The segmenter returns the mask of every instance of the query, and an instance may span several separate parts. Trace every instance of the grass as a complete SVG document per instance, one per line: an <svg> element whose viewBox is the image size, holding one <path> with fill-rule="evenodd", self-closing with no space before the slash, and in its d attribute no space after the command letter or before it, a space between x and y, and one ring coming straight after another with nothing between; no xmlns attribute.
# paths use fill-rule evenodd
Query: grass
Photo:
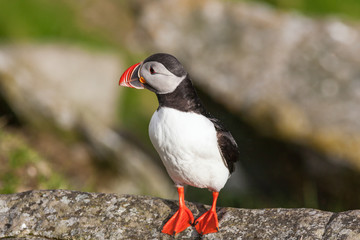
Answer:
<svg viewBox="0 0 360 240"><path fill-rule="evenodd" d="M105 30L98 26L86 26L86 22L79 20L79 10L67 1L30 0L16 1L0 0L0 7L2 14L0 14L0 41L5 42L11 42L18 41L22 42L33 41L61 41L96 47L108 47L112 49L117 49L126 52L123 48L123 42L114 39L111 35L114 31ZM360 1L356 0L345 0L341 1L337 0L318 1L306 0L246 0L250 1L264 2L273 6L276 8L286 10L297 10L301 12L315 16L336 15L348 18L356 19L360 19ZM110 1L113 5L117 7L118 14L123 15L128 14L130 18L136 19L136 12L132 10L128 1ZM131 23L120 18L115 25L119 24L119 29L123 29L124 35L128 30ZM245 0L236 0L240 2Z"/></svg>
<svg viewBox="0 0 360 240"><path fill-rule="evenodd" d="M64 1L33 0L15 1L0 0L0 8L3 14L0 14L0 41L4 43L37 41L60 42L69 42L86 46L99 48L116 47L116 45L107 39L99 32L87 30L85 27L80 25L77 20L76 12Z"/></svg>
<svg viewBox="0 0 360 240"><path fill-rule="evenodd" d="M35 150L31 149L21 137L9 132L1 127L0 129L0 166L1 164L0 173L0 194L8 194L33 189L44 189L65 188L69 188L69 185L62 175L51 168L44 158L41 157Z"/></svg>

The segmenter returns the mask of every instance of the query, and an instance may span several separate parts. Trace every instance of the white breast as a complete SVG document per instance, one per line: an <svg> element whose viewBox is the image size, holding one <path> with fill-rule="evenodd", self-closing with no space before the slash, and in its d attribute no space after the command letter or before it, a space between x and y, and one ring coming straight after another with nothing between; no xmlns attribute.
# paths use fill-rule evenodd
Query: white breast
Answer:
<svg viewBox="0 0 360 240"><path fill-rule="evenodd" d="M162 107L153 114L149 127L149 133L151 141L161 158L170 176L177 185L190 185L201 188L208 188L214 191L219 191L225 184L229 176L229 172L223 162L217 143L216 131L211 121L205 117L199 114L188 112L183 112L170 108Z"/></svg>

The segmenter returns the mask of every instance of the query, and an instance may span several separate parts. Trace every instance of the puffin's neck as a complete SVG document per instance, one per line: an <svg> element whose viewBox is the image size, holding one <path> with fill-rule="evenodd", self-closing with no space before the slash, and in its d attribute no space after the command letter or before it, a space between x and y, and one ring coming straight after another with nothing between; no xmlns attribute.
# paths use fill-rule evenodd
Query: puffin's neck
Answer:
<svg viewBox="0 0 360 240"><path fill-rule="evenodd" d="M159 104L159 108L162 107L168 107L176 109L180 111L187 112L193 112L202 114L206 116L207 113L201 102L201 101L196 92L188 75L186 77L173 92L165 94L156 94L158 99Z"/></svg>

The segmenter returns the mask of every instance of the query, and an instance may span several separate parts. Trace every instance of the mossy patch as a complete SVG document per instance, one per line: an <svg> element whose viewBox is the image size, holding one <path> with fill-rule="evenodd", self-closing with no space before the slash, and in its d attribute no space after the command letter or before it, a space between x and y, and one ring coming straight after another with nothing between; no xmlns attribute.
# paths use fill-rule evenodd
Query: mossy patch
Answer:
<svg viewBox="0 0 360 240"><path fill-rule="evenodd" d="M43 158L24 141L21 136L0 128L0 165L2 166L0 169L0 194L6 194L33 189L44 189L63 188L67 188L70 186L62 175L51 168L44 158Z"/></svg>

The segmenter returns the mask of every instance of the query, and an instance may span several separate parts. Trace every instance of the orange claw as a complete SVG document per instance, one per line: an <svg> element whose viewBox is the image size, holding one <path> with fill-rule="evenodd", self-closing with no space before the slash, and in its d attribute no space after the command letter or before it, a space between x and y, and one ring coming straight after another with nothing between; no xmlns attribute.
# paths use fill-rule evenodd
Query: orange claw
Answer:
<svg viewBox="0 0 360 240"><path fill-rule="evenodd" d="M202 235L204 235L210 233L214 233L219 231L219 225L216 210L216 204L219 193L220 192L213 192L213 202L212 206L210 210L206 212L195 221L195 227L198 233Z"/></svg>
<svg viewBox="0 0 360 240"><path fill-rule="evenodd" d="M179 198L179 209L168 221L163 227L162 232L171 235L175 235L183 231L188 227L192 225L194 221L194 219L193 215L190 210L186 207L184 197L184 188L182 187L178 187L177 190L178 190Z"/></svg>

